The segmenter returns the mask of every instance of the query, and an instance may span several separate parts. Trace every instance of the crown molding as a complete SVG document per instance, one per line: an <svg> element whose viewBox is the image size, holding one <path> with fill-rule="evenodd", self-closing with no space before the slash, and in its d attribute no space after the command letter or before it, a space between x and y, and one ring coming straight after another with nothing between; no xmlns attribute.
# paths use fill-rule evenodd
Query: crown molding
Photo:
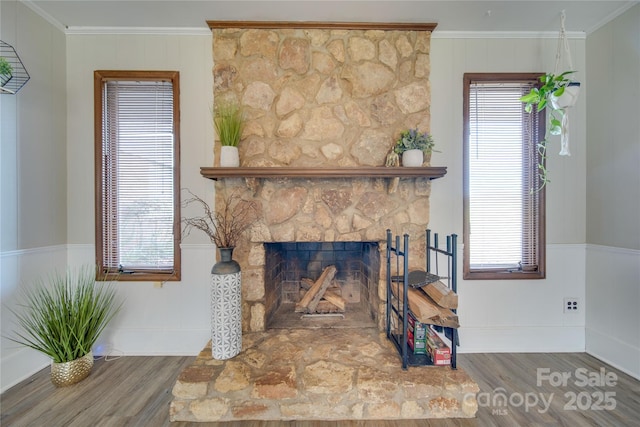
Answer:
<svg viewBox="0 0 640 427"><path fill-rule="evenodd" d="M36 4L29 0L21 0L19 1L30 9L35 13L44 19L57 29L64 33L66 31L66 27L56 19L46 12Z"/></svg>
<svg viewBox="0 0 640 427"><path fill-rule="evenodd" d="M57 29L67 35L110 35L108 34L119 35L201 35L210 36L212 31L207 27L118 27L78 26L65 26L37 5L30 0L18 0L48 22Z"/></svg>
<svg viewBox="0 0 640 427"><path fill-rule="evenodd" d="M65 26L35 4L30 0L19 0L52 25L67 35L203 35L210 35L213 28L217 28L221 25L227 25L235 21L206 21L207 27L103 27ZM558 38L558 32L490 31L444 31L434 30L437 24L419 24L424 25L433 25L431 37L435 39L552 39ZM613 14L606 18L598 25L586 32L566 32L567 38L572 39L586 39L587 34L592 32L604 25L611 20L623 13L636 3L630 2ZM318 25L318 23L307 22L302 24L309 26ZM344 25L348 23L332 23L331 25ZM245 21L244 25L252 23L257 24L253 21ZM357 23L362 27L368 23ZM263 22L260 24L265 25L273 22ZM242 21L236 21L236 25Z"/></svg>
<svg viewBox="0 0 640 427"><path fill-rule="evenodd" d="M434 31L431 36L432 39L557 39L559 35L558 31L548 32L511 31ZM566 32L567 39L586 39L587 33L579 31L581 32Z"/></svg>
<svg viewBox="0 0 640 427"><path fill-rule="evenodd" d="M107 35L111 34L116 35L211 35L211 30L207 28L185 27L68 27L63 29L64 33L68 35ZM500 31L432 31L431 39L558 39L558 32L535 32L513 31L504 32ZM566 34L568 39L586 39L587 33L583 32L567 32Z"/></svg>
<svg viewBox="0 0 640 427"><path fill-rule="evenodd" d="M590 34L596 31L605 25L612 21L638 3L635 1L630 1L609 15L605 17L592 27L586 30L586 34Z"/></svg>
<svg viewBox="0 0 640 427"><path fill-rule="evenodd" d="M76 26L65 28L65 34L70 35L168 35L191 36L195 35L200 36L211 36L211 31L205 27L119 27L84 27Z"/></svg>

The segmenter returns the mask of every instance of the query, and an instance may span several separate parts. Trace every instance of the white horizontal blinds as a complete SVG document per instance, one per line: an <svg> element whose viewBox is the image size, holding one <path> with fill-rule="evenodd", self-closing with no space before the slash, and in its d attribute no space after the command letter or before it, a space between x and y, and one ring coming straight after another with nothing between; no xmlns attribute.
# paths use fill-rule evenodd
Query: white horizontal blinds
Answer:
<svg viewBox="0 0 640 427"><path fill-rule="evenodd" d="M537 262L535 249L537 232L534 224L536 203L532 203L531 180L537 169L531 162L535 162L536 147L528 140L538 137L529 133L532 127L537 129L534 123L528 123L538 115L526 113L519 98L530 90L532 84L516 82L471 82L469 96L469 141L468 146L469 190L469 224L470 266L471 270L486 269L518 269Z"/></svg>
<svg viewBox="0 0 640 427"><path fill-rule="evenodd" d="M105 140L106 169L103 187L105 214L104 236L109 238L105 243L104 262L108 269L131 270L169 271L174 269L174 239L173 232L174 210L174 157L173 90L171 82L157 81L106 81Z"/></svg>
<svg viewBox="0 0 640 427"><path fill-rule="evenodd" d="M539 174L540 154L538 150L538 144L544 137L540 131L540 119L543 113L525 113L523 117L523 141L522 145L523 155L523 180L522 184L523 190L522 196L523 206L522 229L522 260L521 264L523 271L538 271L540 261L540 234L541 197L540 186L542 182ZM528 94L534 83L523 85L524 92Z"/></svg>
<svg viewBox="0 0 640 427"><path fill-rule="evenodd" d="M103 266L111 271L118 269L119 262L118 253L118 228L117 205L117 167L118 155L117 147L118 117L116 109L109 110L107 96L107 85L103 85L102 110L102 175L101 179L102 193L102 257Z"/></svg>

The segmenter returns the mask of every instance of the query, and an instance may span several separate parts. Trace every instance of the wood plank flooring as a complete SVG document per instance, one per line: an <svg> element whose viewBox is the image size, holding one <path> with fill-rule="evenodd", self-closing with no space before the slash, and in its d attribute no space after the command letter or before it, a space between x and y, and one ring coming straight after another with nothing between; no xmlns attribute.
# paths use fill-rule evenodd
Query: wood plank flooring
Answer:
<svg viewBox="0 0 640 427"><path fill-rule="evenodd" d="M194 357L124 357L111 361L97 360L90 376L82 382L72 387L57 389L49 381L49 367L0 395L0 426L86 427L91 426L116 427L120 426L185 427L213 426L228 427L277 427L281 426L312 427L391 427L546 426L591 426L640 427L640 381L629 376L584 353L534 354L507 354L460 354L459 363L478 383L481 390L477 419L419 420L407 421L291 422L169 423L169 404L172 398L171 390L178 374L193 361ZM616 385L593 384L601 379L601 368L605 376L616 376ZM537 368L549 368L548 374L537 387ZM570 374L565 386L550 381ZM501 394L507 397L506 405L499 405L496 399ZM612 410L596 410L597 406L608 407L615 404ZM541 398L551 402L547 410ZM583 385L584 379L591 380L591 385ZM531 406L526 408L527 398ZM538 400L534 406L534 395Z"/></svg>

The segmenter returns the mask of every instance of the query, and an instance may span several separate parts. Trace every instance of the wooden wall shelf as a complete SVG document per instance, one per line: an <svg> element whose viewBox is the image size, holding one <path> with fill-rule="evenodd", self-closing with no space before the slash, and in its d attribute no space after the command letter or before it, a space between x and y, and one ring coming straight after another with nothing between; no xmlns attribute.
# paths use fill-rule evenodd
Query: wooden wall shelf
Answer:
<svg viewBox="0 0 640 427"><path fill-rule="evenodd" d="M325 179L330 178L420 178L436 179L444 176L447 172L446 167L360 167L320 168L286 167L201 167L201 175L206 178L214 180L222 178L298 178L302 179L315 178Z"/></svg>

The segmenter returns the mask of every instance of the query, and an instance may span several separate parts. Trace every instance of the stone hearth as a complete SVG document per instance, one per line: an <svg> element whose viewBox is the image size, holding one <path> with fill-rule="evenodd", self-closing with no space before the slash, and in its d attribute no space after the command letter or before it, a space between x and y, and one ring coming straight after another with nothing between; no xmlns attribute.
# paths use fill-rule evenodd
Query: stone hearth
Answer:
<svg viewBox="0 0 640 427"><path fill-rule="evenodd" d="M475 395L479 390L478 386L462 369L452 370L447 367L422 366L402 370L398 354L387 337L376 328L356 329L285 329L248 333L243 336L243 351L233 359L222 361L212 359L210 345L204 348L193 364L181 373L173 389L174 398L170 408L171 421L306 420L361 420L384 419L473 418L477 410Z"/></svg>

